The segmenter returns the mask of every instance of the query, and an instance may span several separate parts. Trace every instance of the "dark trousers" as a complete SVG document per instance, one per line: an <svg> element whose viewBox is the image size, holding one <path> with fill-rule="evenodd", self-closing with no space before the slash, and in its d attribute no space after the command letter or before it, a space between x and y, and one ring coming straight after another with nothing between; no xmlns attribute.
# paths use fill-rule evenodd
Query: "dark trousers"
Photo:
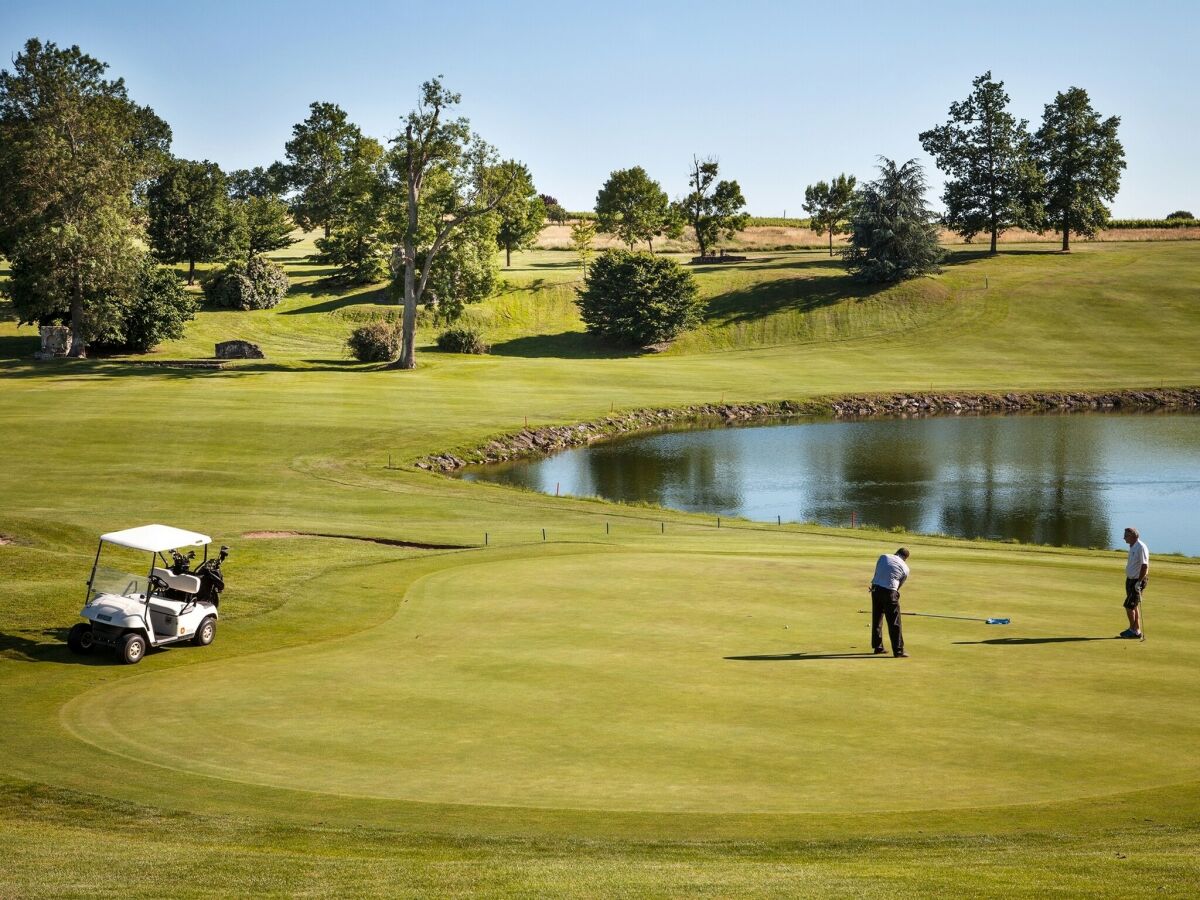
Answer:
<svg viewBox="0 0 1200 900"><path fill-rule="evenodd" d="M872 584L871 592L872 602L872 649L883 649L882 625L886 618L893 654L903 652L904 648L902 632L900 602L900 592Z"/></svg>

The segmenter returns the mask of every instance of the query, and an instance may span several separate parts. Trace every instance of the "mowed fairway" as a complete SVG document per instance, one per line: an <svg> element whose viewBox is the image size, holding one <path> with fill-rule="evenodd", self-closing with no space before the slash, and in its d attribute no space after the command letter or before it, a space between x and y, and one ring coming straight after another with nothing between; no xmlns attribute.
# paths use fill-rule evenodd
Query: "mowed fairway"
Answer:
<svg viewBox="0 0 1200 900"><path fill-rule="evenodd" d="M358 320L387 311L379 292L342 293L292 250L293 294L275 311L203 314L153 361L209 356L215 339L259 340L269 359L212 372L139 366L122 359L33 364L31 330L0 322L0 753L0 896L278 894L741 895L1070 894L1191 896L1200 878L1200 564L1154 554L1144 644L1111 639L1123 628L1121 552L1019 546L804 525L763 526L466 483L409 468L411 460L535 425L598 419L614 410L708 402L796 399L871 391L1097 389L1200 384L1200 243L1084 245L1071 256L1018 249L991 260L959 247L944 275L862 296L818 253L773 254L698 276L710 309L704 326L660 356L630 356L589 343L570 304L573 258L553 251L517 257L504 292L468 314L488 328L496 352L480 359L422 351L414 373L349 362L341 343ZM76 619L98 533L155 520L205 532L234 548L214 646L153 652L136 668L68 654L62 637ZM950 618L906 618L911 660L868 657L867 580L877 555L903 542L914 550L905 609L956 617L1010 616L1007 628ZM330 535L383 538L439 547L382 545ZM324 537L248 536L257 532L306 532Z"/></svg>

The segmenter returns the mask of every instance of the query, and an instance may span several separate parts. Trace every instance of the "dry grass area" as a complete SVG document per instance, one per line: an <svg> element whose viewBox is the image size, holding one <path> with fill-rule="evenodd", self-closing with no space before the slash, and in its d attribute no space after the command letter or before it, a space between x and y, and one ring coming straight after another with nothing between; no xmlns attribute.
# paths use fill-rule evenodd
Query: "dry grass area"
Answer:
<svg viewBox="0 0 1200 900"><path fill-rule="evenodd" d="M765 250L785 248L817 248L827 246L829 238L808 228L784 226L751 226L721 245L732 250ZM1200 240L1200 228L1161 229L1148 228L1144 229L1114 229L1101 231L1092 240L1101 242L1132 241ZM539 249L568 249L572 247L570 225L551 225L544 227L535 246ZM1035 232L1016 229L1001 234L1000 243L1058 243L1062 238L1056 233L1050 231L1040 235ZM681 240L658 239L654 243L654 249L669 252L688 252L697 249L690 227ZM594 245L599 249L624 246L612 236L602 234L597 237ZM943 229L942 240L948 244L963 243L960 237ZM986 235L975 238L974 244L987 244ZM834 245L845 245L845 236L837 236ZM1072 242L1082 242L1087 239L1073 237Z"/></svg>

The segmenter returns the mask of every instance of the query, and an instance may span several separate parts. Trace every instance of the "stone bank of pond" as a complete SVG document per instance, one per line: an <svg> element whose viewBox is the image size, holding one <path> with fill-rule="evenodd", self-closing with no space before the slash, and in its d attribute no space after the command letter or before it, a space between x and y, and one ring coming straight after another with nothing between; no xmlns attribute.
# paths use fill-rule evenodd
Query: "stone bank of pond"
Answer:
<svg viewBox="0 0 1200 900"><path fill-rule="evenodd" d="M654 504L685 511L773 522L805 521L831 525L863 524L919 532L1079 547L1118 547L1126 524L1138 525L1153 552L1200 555L1200 416L1184 413L1133 414L1075 413L837 421L814 419L784 424L696 428L630 435L542 457L468 468L456 473L464 479L514 485L538 491Z"/></svg>

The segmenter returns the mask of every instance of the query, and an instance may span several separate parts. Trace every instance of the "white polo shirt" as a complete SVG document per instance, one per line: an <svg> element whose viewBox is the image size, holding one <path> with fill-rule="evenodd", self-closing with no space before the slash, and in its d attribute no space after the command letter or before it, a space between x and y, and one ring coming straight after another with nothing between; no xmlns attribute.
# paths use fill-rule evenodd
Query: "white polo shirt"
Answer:
<svg viewBox="0 0 1200 900"><path fill-rule="evenodd" d="M898 590L907 578L910 572L909 568L902 558L893 554L885 554L880 556L877 562L872 584L891 590Z"/></svg>
<svg viewBox="0 0 1200 900"><path fill-rule="evenodd" d="M1149 556L1147 545L1140 539L1130 546L1126 570L1126 577L1129 579L1137 579L1140 575L1142 565L1146 565L1148 572Z"/></svg>

